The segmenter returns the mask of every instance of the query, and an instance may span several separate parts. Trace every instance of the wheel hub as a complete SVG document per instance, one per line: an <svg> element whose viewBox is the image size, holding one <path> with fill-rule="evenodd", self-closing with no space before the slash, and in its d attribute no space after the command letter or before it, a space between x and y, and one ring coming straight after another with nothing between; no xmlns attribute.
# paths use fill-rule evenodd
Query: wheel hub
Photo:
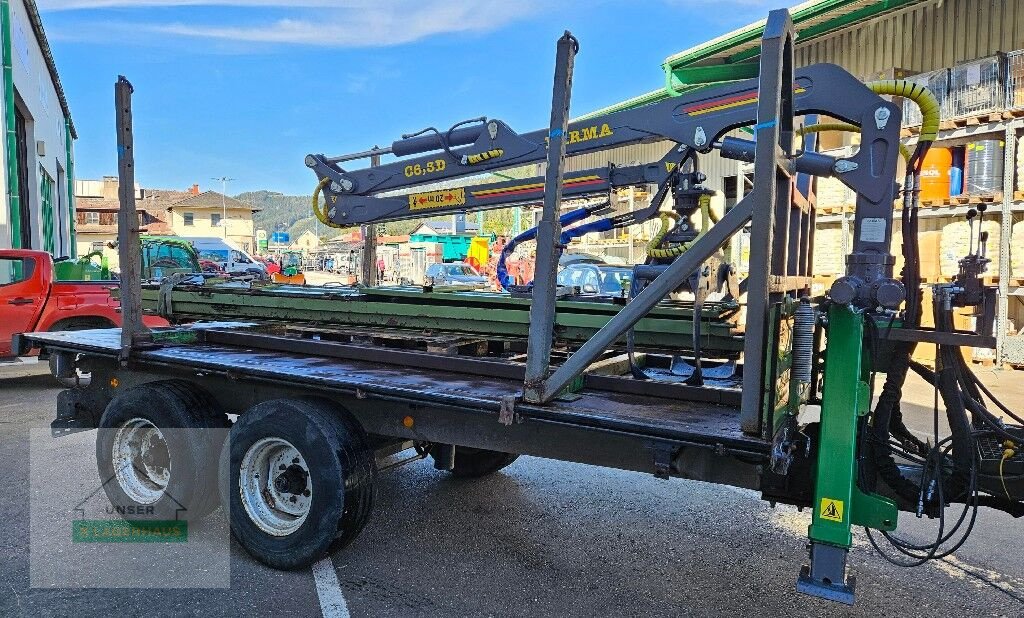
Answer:
<svg viewBox="0 0 1024 618"><path fill-rule="evenodd" d="M170 480L171 464L169 449L163 433L148 419L134 417L117 428L112 447L112 459L116 479L124 493L132 500L140 504L153 504L161 498Z"/></svg>
<svg viewBox="0 0 1024 618"><path fill-rule="evenodd" d="M269 437L257 441L246 451L239 468L239 490L242 504L251 520L262 530L274 536L284 536L292 533L302 525L309 513L312 496L309 469L300 452L289 442L281 438Z"/></svg>

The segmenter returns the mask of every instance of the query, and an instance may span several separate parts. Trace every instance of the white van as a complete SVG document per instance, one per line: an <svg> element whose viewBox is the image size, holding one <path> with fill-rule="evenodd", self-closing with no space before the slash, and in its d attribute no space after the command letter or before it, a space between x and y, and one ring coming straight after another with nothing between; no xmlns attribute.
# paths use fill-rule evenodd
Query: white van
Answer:
<svg viewBox="0 0 1024 618"><path fill-rule="evenodd" d="M267 276L266 266L246 252L233 246L223 239L212 237L182 237L182 239L190 242L197 251L200 260L208 260L216 263L227 272L234 275L251 274L261 278Z"/></svg>

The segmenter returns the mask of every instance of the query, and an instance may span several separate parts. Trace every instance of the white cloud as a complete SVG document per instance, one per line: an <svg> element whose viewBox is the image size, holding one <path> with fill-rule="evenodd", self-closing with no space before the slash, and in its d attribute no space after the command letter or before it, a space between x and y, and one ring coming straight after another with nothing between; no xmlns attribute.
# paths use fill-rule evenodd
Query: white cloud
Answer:
<svg viewBox="0 0 1024 618"><path fill-rule="evenodd" d="M94 35L100 34L100 30L134 32L139 35L162 35L206 39L230 43L293 44L329 47L380 47L407 43L428 37L454 33L491 31L541 10L536 0L390 0L296 0L292 3L276 0L101 0L40 0L41 9L53 11L98 9L105 8L195 6L261 7L294 13L285 18L261 21L257 12L225 11L221 24L207 21L202 23L180 21L157 23L152 22L106 21L98 28L95 24L87 31ZM69 40L82 38L71 36Z"/></svg>
<svg viewBox="0 0 1024 618"><path fill-rule="evenodd" d="M41 11L59 11L116 8L132 8L194 6L255 7L305 8L334 8L348 6L370 6L377 4L372 0L37 0L37 4Z"/></svg>

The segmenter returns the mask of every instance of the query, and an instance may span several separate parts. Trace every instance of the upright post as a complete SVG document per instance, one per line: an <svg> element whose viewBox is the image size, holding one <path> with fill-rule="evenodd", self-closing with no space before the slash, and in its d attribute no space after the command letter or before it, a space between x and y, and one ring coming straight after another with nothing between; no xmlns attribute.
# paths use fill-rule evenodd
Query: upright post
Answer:
<svg viewBox="0 0 1024 618"><path fill-rule="evenodd" d="M748 285L747 318L744 349L744 368L740 423L744 433L762 434L762 412L765 408L767 355L770 334L769 320L773 307L783 300L783 291L774 284L785 278L785 250L780 251L775 235L784 231L776 226L779 218L786 217L782 224L788 226L788 212L791 207L790 189L793 119L793 24L787 9L778 9L769 14L763 37L760 63L754 170L754 185L748 198L755 200L757 205L752 212Z"/></svg>
<svg viewBox="0 0 1024 618"><path fill-rule="evenodd" d="M133 86L124 76L119 76L115 86L115 97L119 187L118 236L119 258L121 272L120 287L122 322L120 359L122 363L126 362L133 346L142 341L150 339L150 330L142 323L141 300L141 246L138 214L136 209L134 188L135 184L131 101Z"/></svg>
<svg viewBox="0 0 1024 618"><path fill-rule="evenodd" d="M567 30L557 43L552 102L549 129L543 212L537 227L537 249L534 284L530 314L530 323L525 374L524 400L538 403L544 398L540 388L549 370L555 308L556 272L561 249L556 243L561 233L559 218L565 153L565 135L567 130L574 61L579 42Z"/></svg>
<svg viewBox="0 0 1024 618"><path fill-rule="evenodd" d="M375 224L367 224L360 227L363 240L363 244L361 270L361 280L364 286L375 286L378 284L377 257L377 237ZM380 165L380 154L372 154L370 167L376 167ZM376 145L373 150L378 150Z"/></svg>

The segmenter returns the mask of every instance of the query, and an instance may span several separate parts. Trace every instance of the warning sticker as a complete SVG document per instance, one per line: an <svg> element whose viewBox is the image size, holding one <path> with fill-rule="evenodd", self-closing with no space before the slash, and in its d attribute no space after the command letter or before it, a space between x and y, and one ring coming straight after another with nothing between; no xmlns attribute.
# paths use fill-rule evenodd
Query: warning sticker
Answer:
<svg viewBox="0 0 1024 618"><path fill-rule="evenodd" d="M886 237L886 220L883 218L864 218L861 225L860 240L863 242L884 242Z"/></svg>
<svg viewBox="0 0 1024 618"><path fill-rule="evenodd" d="M819 516L823 519L840 523L843 521L844 505L844 501L828 498L821 498Z"/></svg>
<svg viewBox="0 0 1024 618"><path fill-rule="evenodd" d="M408 195L409 203L409 210L413 211L440 208L450 206L457 206L466 204L465 188L454 188L452 189L412 194Z"/></svg>

